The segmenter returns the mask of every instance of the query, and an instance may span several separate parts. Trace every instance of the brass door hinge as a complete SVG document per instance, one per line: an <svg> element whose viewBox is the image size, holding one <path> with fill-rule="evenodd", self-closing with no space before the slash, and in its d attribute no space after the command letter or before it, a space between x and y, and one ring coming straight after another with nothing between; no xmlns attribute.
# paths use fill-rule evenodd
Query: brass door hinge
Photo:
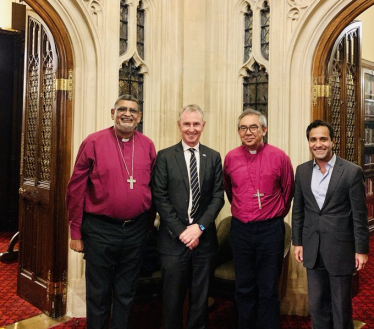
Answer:
<svg viewBox="0 0 374 329"><path fill-rule="evenodd" d="M316 106L317 104L317 98L323 97L328 98L330 97L330 85L328 84L318 84L317 79L318 78L314 78L313 85L313 106Z"/></svg>
<svg viewBox="0 0 374 329"><path fill-rule="evenodd" d="M68 98L71 102L72 98L73 84L73 71L71 70L69 70L68 79L60 78L62 79L55 79L55 91L67 91L68 93Z"/></svg>

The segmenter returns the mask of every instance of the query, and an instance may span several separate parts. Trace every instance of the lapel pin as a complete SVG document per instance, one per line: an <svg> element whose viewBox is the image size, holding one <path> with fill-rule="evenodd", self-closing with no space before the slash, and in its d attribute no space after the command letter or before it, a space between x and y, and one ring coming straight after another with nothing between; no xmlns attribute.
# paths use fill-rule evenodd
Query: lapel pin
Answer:
<svg viewBox="0 0 374 329"><path fill-rule="evenodd" d="M206 157L206 154L201 154L205 157Z"/></svg>

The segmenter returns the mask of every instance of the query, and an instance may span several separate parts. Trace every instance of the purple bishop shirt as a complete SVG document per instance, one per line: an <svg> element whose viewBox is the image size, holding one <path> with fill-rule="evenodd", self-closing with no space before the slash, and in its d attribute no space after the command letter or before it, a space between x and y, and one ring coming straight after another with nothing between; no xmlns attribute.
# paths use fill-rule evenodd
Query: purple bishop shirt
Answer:
<svg viewBox="0 0 374 329"><path fill-rule="evenodd" d="M293 169L289 157L280 149L268 144L263 144L258 149L256 154L251 154L245 146L241 146L230 151L227 155L224 162L223 175L224 184L227 195L230 202L232 215L243 222L248 222L265 220L277 217L284 217L289 211L294 192L294 178ZM259 208L257 189L260 194L264 194L260 198L262 209Z"/></svg>
<svg viewBox="0 0 374 329"><path fill-rule="evenodd" d="M119 143L131 176L132 170L132 161L133 139L135 135L134 148L134 167L133 177L136 181L130 191L130 184L126 181L129 177L123 162L112 126L92 134L85 139L79 149L72 176L67 187L67 194L66 198L68 210L71 236L72 239L80 239L83 212L91 213L125 220L133 218L150 209L151 205L151 197L150 182L156 156L154 143L148 138L136 130L129 141L125 142L118 136Z"/></svg>

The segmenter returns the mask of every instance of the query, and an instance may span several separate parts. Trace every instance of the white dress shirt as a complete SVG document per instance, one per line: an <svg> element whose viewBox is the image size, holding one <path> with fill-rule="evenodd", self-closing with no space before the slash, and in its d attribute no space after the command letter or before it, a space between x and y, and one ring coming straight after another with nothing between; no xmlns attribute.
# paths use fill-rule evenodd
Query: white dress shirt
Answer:
<svg viewBox="0 0 374 329"><path fill-rule="evenodd" d="M190 215L192 208L192 195L191 184L190 171L190 167L191 151L189 151L190 148L194 148L195 150L196 163L197 167L198 181L199 181L199 175L200 162L199 143L192 147L188 146L182 139L182 144L184 152L184 155L188 172L188 174L190 185L190 194L188 210L188 214L189 222L192 224L193 220L190 216ZM199 182L199 186L200 186L200 182Z"/></svg>
<svg viewBox="0 0 374 329"><path fill-rule="evenodd" d="M333 170L336 160L336 155L334 154L330 161L326 165L326 170L324 174L321 172L320 168L314 158L313 165L313 169L311 186L313 194L317 202L320 209L322 209L323 203L324 203L327 191L332 174Z"/></svg>

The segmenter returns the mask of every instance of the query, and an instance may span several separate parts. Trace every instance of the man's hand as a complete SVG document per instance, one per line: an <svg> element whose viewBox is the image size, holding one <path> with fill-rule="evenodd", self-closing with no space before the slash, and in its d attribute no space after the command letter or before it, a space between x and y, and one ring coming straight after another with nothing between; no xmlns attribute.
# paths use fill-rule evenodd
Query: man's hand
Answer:
<svg viewBox="0 0 374 329"><path fill-rule="evenodd" d="M78 252L83 252L84 246L83 241L80 239L71 239L70 244L70 248L75 251Z"/></svg>
<svg viewBox="0 0 374 329"><path fill-rule="evenodd" d="M185 230L180 234L179 238L186 246L187 247L191 249L191 250L197 246L199 242L199 237L201 236L202 232L199 227L198 224L194 224L187 226Z"/></svg>
<svg viewBox="0 0 374 329"><path fill-rule="evenodd" d="M364 269L366 262L367 264L368 259L368 255L366 254L362 254L356 253L355 255L355 259L356 267L357 271Z"/></svg>
<svg viewBox="0 0 374 329"><path fill-rule="evenodd" d="M197 247L199 243L199 239L196 239L193 243L192 242L188 248L191 250Z"/></svg>
<svg viewBox="0 0 374 329"><path fill-rule="evenodd" d="M303 246L294 246L294 254L296 261L300 263L303 262Z"/></svg>

